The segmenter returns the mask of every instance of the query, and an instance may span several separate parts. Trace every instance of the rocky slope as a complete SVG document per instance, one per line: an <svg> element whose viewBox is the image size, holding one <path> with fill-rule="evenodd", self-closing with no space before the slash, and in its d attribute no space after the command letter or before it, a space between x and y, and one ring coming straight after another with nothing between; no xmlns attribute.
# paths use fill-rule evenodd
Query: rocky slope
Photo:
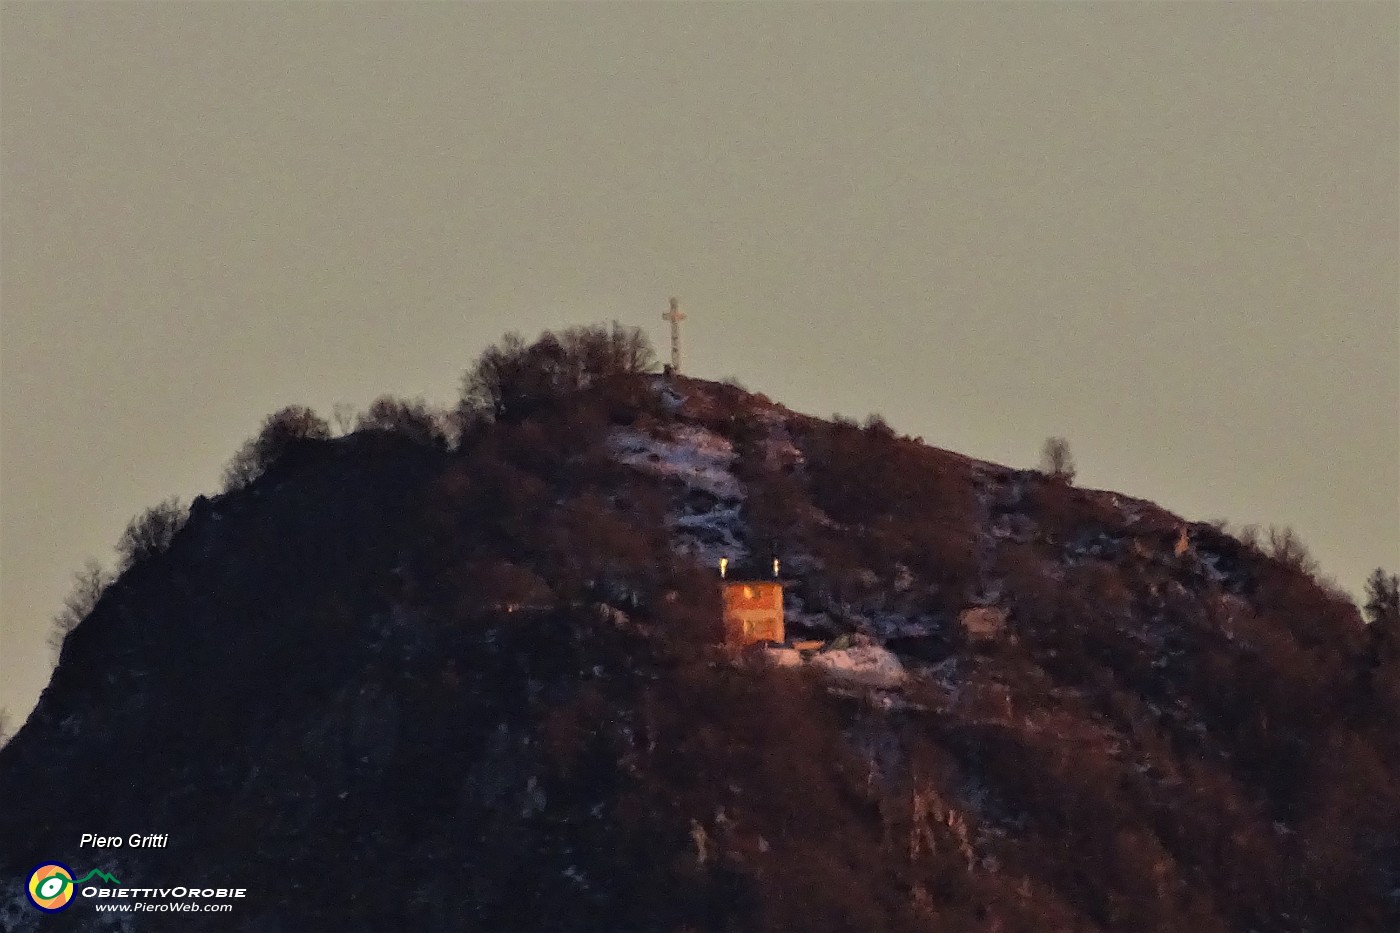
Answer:
<svg viewBox="0 0 1400 933"><path fill-rule="evenodd" d="M516 422L473 427L455 451L383 430L296 445L251 486L197 503L169 550L129 568L70 637L36 713L0 755L0 924L6 929L316 931L439 930L658 931L985 930L1376 931L1400 928L1400 661L1377 653L1353 606L1286 560L1147 503L940 451L883 426L808 418L730 385L641 376L571 396ZM719 608L712 565L719 558L783 561L790 635L852 642L848 656L737 655L717 649ZM142 884L246 888L229 914L98 914L89 900L49 917L28 906L22 884L35 864L52 860ZM169 834L166 848L80 848L81 834Z"/></svg>

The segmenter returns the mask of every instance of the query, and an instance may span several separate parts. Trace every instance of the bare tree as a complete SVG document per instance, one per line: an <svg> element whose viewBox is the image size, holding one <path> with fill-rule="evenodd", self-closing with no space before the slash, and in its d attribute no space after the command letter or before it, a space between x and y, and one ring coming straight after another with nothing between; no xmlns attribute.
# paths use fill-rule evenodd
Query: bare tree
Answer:
<svg viewBox="0 0 1400 933"><path fill-rule="evenodd" d="M546 331L533 343L527 345L518 333L507 333L499 344L487 348L463 377L462 400L459 417L464 425L479 419L493 421L517 419L528 415L546 401L616 375L651 371L655 365L655 354L645 334L638 328L625 327L614 321L610 326L596 325L570 328L559 334Z"/></svg>
<svg viewBox="0 0 1400 933"><path fill-rule="evenodd" d="M1072 483L1076 474L1076 466L1067 440L1059 436L1052 436L1045 441L1041 453L1041 469L1053 479L1066 483Z"/></svg>
<svg viewBox="0 0 1400 933"><path fill-rule="evenodd" d="M258 434L247 441L231 459L224 472L224 485L227 492L243 488L258 478L296 441L309 439L323 440L331 437L330 425L313 410L305 406L291 405L268 416Z"/></svg>
<svg viewBox="0 0 1400 933"><path fill-rule="evenodd" d="M881 414L871 413L865 420L863 427L867 434L888 440L895 437L895 432Z"/></svg>
<svg viewBox="0 0 1400 933"><path fill-rule="evenodd" d="M508 332L499 343L484 350L473 367L464 374L462 396L463 408L479 414L491 420L499 420L508 413L510 397L518 391L526 365L527 346L518 332Z"/></svg>
<svg viewBox="0 0 1400 933"><path fill-rule="evenodd" d="M0 748L2 748L7 744L11 737L10 726L10 718L7 708L0 708Z"/></svg>
<svg viewBox="0 0 1400 933"><path fill-rule="evenodd" d="M1242 526L1234 533L1234 537L1247 547L1257 551L1262 551L1263 549L1261 542L1261 530L1257 524L1250 523Z"/></svg>
<svg viewBox="0 0 1400 933"><path fill-rule="evenodd" d="M385 395L375 400L367 411L359 417L356 426L357 430L382 430L400 434L421 445L428 446L445 447L447 443L444 419L421 398L408 401Z"/></svg>
<svg viewBox="0 0 1400 933"><path fill-rule="evenodd" d="M355 407L352 403L342 401L334 404L332 412L332 421L337 435L343 436L349 433L355 426L357 418Z"/></svg>
<svg viewBox="0 0 1400 933"><path fill-rule="evenodd" d="M225 467L223 475L223 484L225 491L232 491L244 488L256 480L265 470L258 456L256 438L250 438L236 452Z"/></svg>
<svg viewBox="0 0 1400 933"><path fill-rule="evenodd" d="M167 551L174 537L184 525L188 517L188 511L174 496L148 509L129 523L116 547L119 557L119 566L124 570Z"/></svg>
<svg viewBox="0 0 1400 933"><path fill-rule="evenodd" d="M47 640L56 655L60 652L67 635L90 614L112 581L112 577L96 560L89 558L81 569L74 576L74 584L71 592L65 600L63 609L54 617L52 627Z"/></svg>
<svg viewBox="0 0 1400 933"><path fill-rule="evenodd" d="M614 320L609 326L596 325L569 328L558 338L566 357L574 364L573 388L582 388L592 379L620 373L633 373L651 371L656 364L654 351L648 339L639 328L624 326Z"/></svg>
<svg viewBox="0 0 1400 933"><path fill-rule="evenodd" d="M1316 576L1320 568L1301 539L1291 527L1286 526L1282 527L1270 526L1265 543L1265 553L1286 565L1310 576Z"/></svg>
<svg viewBox="0 0 1400 933"><path fill-rule="evenodd" d="M1363 608L1369 622L1374 625L1386 626L1400 636L1400 575L1386 573L1383 569L1378 567L1367 578L1365 586L1366 601Z"/></svg>

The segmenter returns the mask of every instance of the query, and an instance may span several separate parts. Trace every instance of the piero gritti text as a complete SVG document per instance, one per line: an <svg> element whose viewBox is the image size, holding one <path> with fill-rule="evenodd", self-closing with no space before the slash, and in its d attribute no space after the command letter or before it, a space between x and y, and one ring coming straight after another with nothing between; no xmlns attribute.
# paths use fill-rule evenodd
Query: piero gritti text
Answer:
<svg viewBox="0 0 1400 933"><path fill-rule="evenodd" d="M145 849L164 848L168 845L169 834L145 834L133 833L126 837L116 836L98 835L85 833L80 836L79 847L104 848L140 848Z"/></svg>

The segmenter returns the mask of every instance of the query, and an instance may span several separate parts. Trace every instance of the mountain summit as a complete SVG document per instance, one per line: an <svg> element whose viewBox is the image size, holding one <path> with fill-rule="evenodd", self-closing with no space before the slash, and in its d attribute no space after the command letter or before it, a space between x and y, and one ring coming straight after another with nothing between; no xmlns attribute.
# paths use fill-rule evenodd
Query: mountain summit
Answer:
<svg viewBox="0 0 1400 933"><path fill-rule="evenodd" d="M0 755L0 923L6 930L419 931L1193 931L1376 931L1400 928L1400 660L1370 633L1349 601L1313 578L1294 551L1244 540L1137 499L962 456L896 434L882 421L821 420L730 385L623 367L609 378L559 380L499 399L480 383L452 444L412 410L388 406L344 437L303 430L253 446L224 494L197 501L165 542L138 553L67 639L51 683L27 724ZM246 889L229 914L96 912L89 901L51 918L30 907L23 887L34 866L54 861L146 888L176 884ZM761 569L780 561L786 645L726 646L718 560ZM168 836L164 847L80 848L82 834Z"/></svg>

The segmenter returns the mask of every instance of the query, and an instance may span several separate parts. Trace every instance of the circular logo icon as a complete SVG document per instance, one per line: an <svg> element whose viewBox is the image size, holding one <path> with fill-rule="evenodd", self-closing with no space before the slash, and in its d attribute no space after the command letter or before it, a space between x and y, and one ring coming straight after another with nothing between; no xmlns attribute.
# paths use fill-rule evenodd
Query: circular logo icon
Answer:
<svg viewBox="0 0 1400 933"><path fill-rule="evenodd" d="M73 872L68 867L59 863L47 863L37 867L30 875L27 887L28 896L35 907L45 912L58 912L69 906L74 894Z"/></svg>

